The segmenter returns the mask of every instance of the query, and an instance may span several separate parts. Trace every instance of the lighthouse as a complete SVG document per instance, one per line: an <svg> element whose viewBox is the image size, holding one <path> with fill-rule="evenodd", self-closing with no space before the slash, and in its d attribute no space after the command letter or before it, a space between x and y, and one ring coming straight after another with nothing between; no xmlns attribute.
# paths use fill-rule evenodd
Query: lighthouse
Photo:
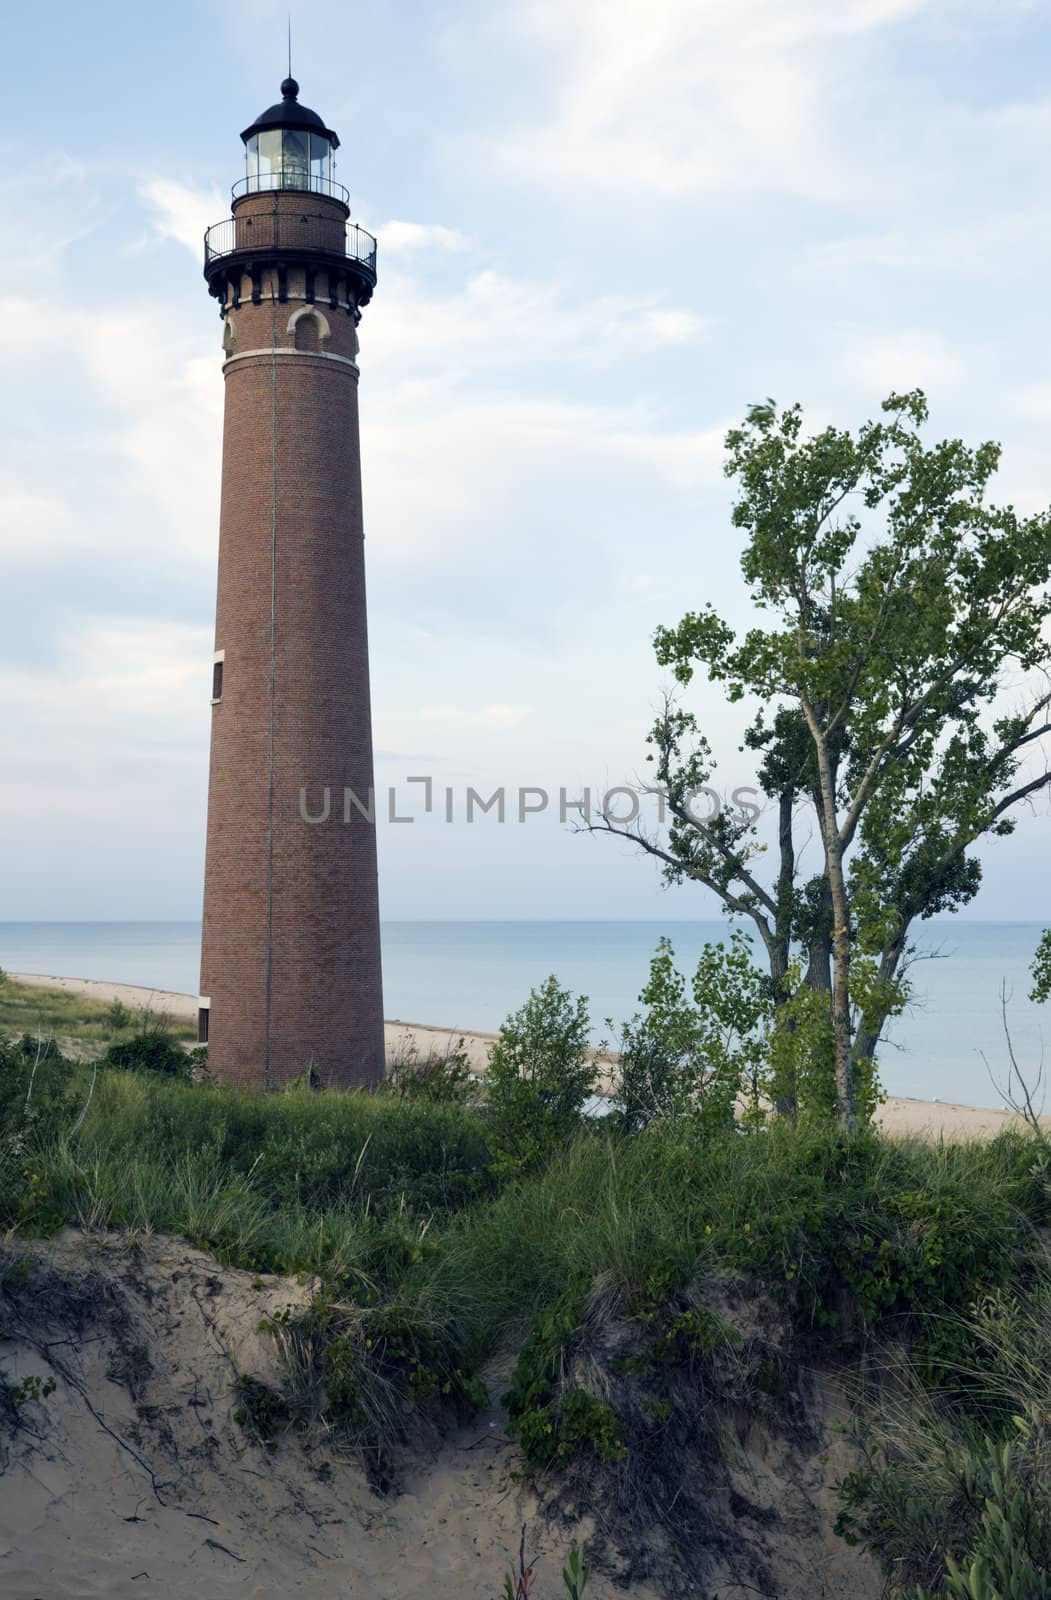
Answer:
<svg viewBox="0 0 1051 1600"><path fill-rule="evenodd" d="M266 1091L311 1073L335 1087L371 1084L384 1074L384 1047L358 405L358 325L376 284L376 240L350 220L349 196L332 175L338 135L299 100L299 86L290 76L281 86L281 99L244 131L246 174L233 188L232 215L206 231L204 273L221 315L225 399L215 649L211 670L211 734L199 1034L208 1045L210 1070L219 1081Z"/></svg>

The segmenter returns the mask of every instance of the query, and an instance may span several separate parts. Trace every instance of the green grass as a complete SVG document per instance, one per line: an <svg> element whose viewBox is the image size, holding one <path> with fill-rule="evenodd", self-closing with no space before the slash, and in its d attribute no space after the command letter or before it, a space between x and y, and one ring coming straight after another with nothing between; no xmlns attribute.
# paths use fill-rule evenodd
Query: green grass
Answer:
<svg viewBox="0 0 1051 1600"><path fill-rule="evenodd" d="M0 1139L0 1225L27 1234L74 1225L182 1234L228 1262L259 1270L319 1274L324 1288L305 1320L279 1331L290 1361L290 1386L278 1409L295 1424L321 1416L361 1444L379 1474L390 1443L451 1411L480 1403L479 1374L496 1351L528 1349L540 1375L568 1370L588 1307L607 1303L636 1328L650 1364L707 1358L702 1284L731 1274L776 1304L791 1329L793 1360L854 1362L876 1342L906 1351L911 1378L950 1437L1002 1438L1017 1393L995 1376L991 1342L975 1370L973 1307L1030 1296L1039 1277L1042 1233L1051 1221L1046 1146L1013 1132L986 1143L952 1145L843 1134L825 1125L702 1134L687 1123L658 1124L634 1136L586 1125L540 1169L512 1180L498 1174L485 1108L381 1094L293 1091L267 1097L130 1072L101 1071L78 1131L68 1131L87 1100L93 1073L84 1067L42 1069L33 1099L44 1106L53 1086L62 1112L44 1118L28 1137ZM620 1434L609 1411L552 1378L541 1385L561 1462L580 1446L601 1463L619 1460ZM897 1481L873 1471L856 1504L892 1505ZM933 1485L943 1484L945 1441L933 1426L923 1431ZM931 1517L949 1520L934 1487ZM857 1510L858 1528L868 1538L867 1510Z"/></svg>
<svg viewBox="0 0 1051 1600"><path fill-rule="evenodd" d="M363 1094L294 1092L267 1097L127 1073L103 1072L77 1137L53 1137L39 1148L37 1191L20 1201L20 1225L45 1229L59 1223L180 1232L246 1268L322 1272L336 1295L395 1303L473 1370L502 1342L513 1341L572 1284L610 1283L632 1304L657 1303L714 1267L755 1274L789 1302L802 1339L840 1339L843 1296L849 1296L854 1328L887 1327L905 1319L933 1365L956 1336L943 1314L1020 1277L1034 1249L1033 1229L1051 1216L1038 1146L1015 1134L985 1144L943 1145L868 1137L849 1140L831 1129L775 1127L763 1134L728 1133L701 1140L686 1128L661 1125L631 1139L587 1127L540 1172L499 1188L493 1174L485 1117L475 1109ZM75 1093L86 1093L88 1073L77 1068Z"/></svg>
<svg viewBox="0 0 1051 1600"><path fill-rule="evenodd" d="M28 1033L33 1037L53 1038L65 1054L81 1059L90 1059L103 1053L109 1045L128 1036L141 1021L141 1013L129 1011L129 1024L122 1028L114 1027L112 1005L65 991L20 983L8 976L0 979L0 1040L12 1040ZM190 1041L196 1039L196 1025L189 1019L169 1019L167 1030L176 1040ZM157 1007L152 1014L156 1017L162 1008Z"/></svg>

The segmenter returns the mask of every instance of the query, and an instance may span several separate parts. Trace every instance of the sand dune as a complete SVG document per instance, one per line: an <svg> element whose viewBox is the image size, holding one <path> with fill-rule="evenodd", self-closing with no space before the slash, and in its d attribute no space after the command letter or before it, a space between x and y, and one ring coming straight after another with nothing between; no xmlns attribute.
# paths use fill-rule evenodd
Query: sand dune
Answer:
<svg viewBox="0 0 1051 1600"><path fill-rule="evenodd" d="M395 1469L395 1489L381 1496L331 1438L284 1434L272 1450L246 1435L236 1417L238 1372L280 1385L278 1345L259 1320L307 1302L313 1286L229 1269L178 1239L68 1231L56 1239L0 1244L0 1370L8 1384L33 1376L55 1378L54 1392L13 1412L0 1389L0 1591L9 1600L167 1600L171 1596L281 1600L290 1595L362 1600L495 1600L526 1525L528 1553L536 1559L536 1600L557 1600L562 1561L571 1543L590 1538L595 1524L543 1514L533 1493L515 1478L521 1459L505 1434L506 1416L497 1406L446 1438L425 1438ZM819 1398L805 1445L752 1429L733 1446L732 1480L760 1510L740 1530L740 1553L770 1575L762 1591L724 1575L717 1592L728 1600L763 1591L785 1600L875 1600L881 1589L875 1563L833 1536L834 1480L851 1463ZM586 1600L613 1600L626 1589L597 1571ZM654 1590L637 1581L626 1591L636 1600L658 1600ZM696 1592L684 1573L673 1592ZM499 1395L507 1365L489 1383ZM698 1550L698 1577L707 1556Z"/></svg>
<svg viewBox="0 0 1051 1600"><path fill-rule="evenodd" d="M0 1589L8 1600L113 1600L195 1594L206 1597L338 1596L347 1600L417 1600L440 1594L481 1600L497 1593L525 1521L552 1595L567 1536L536 1522L536 1501L510 1479L516 1456L495 1413L485 1414L431 1455L408 1463L401 1493L380 1499L358 1465L321 1438L309 1449L291 1437L271 1452L248 1438L234 1418L238 1371L280 1383L277 1344L258 1327L261 1318L307 1301L311 1286L220 1268L213 1259L175 1239L68 1234L55 1241L20 1245L17 1254L29 1264L24 1283L6 1283L0 1297L0 1359L8 1383L32 1374L56 1376L57 1388L12 1432L0 1423ZM594 1600L613 1600L613 1587L596 1580Z"/></svg>

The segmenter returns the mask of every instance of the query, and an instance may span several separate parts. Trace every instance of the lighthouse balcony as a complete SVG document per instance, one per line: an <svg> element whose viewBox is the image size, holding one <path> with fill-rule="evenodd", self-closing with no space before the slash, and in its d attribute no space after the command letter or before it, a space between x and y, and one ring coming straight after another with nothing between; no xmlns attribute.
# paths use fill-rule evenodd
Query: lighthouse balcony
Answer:
<svg viewBox="0 0 1051 1600"><path fill-rule="evenodd" d="M349 223L342 208L323 201L314 209L306 195L294 196L287 191L273 194L271 203L259 209L255 191L240 200L233 215L207 229L204 242L204 273L212 293L226 303L229 293L237 301L243 276L247 274L253 284L253 299L258 295L262 272L268 268L276 268L279 283L285 284L288 268L305 267L312 276L319 269L327 269L329 280L334 283L337 276L353 282L355 303L360 307L367 303L375 286L377 242L373 235L357 224Z"/></svg>
<svg viewBox="0 0 1051 1600"><path fill-rule="evenodd" d="M248 194L269 193L279 190L319 194L338 201L349 207L350 194L343 185L322 173L308 168L286 165L264 170L255 170L232 186L232 195L235 201Z"/></svg>
<svg viewBox="0 0 1051 1600"><path fill-rule="evenodd" d="M312 214L306 210L295 209L232 216L208 228L205 234L205 273L224 258L231 256L294 252L333 256L356 265L375 279L377 242L375 237L362 227L327 213Z"/></svg>

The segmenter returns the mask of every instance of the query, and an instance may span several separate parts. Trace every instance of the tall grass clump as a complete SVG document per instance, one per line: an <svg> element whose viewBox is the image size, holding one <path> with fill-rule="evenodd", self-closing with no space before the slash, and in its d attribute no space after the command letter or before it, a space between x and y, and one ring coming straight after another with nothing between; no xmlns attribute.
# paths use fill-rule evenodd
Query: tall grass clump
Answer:
<svg viewBox="0 0 1051 1600"><path fill-rule="evenodd" d="M1051 1421L1047 1401L1051 1353L1051 1273L1044 1263L1021 1290L1001 1290L982 1297L960 1321L961 1357L946 1364L941 1387L932 1393L915 1367L891 1358L860 1415L867 1465L843 1482L841 1528L852 1540L863 1539L879 1553L890 1576L892 1594L905 1600L929 1600L944 1595L956 1600L1043 1600L1051 1591Z"/></svg>
<svg viewBox="0 0 1051 1600"><path fill-rule="evenodd" d="M353 1203L381 1213L407 1205L422 1212L452 1210L485 1193L490 1186L490 1150L483 1122L459 1105L327 1090L298 1090L265 1097L234 1089L160 1081L144 1074L104 1075L78 1144L106 1161L128 1151L160 1163L205 1151L234 1175L252 1175L254 1185L275 1204L320 1209Z"/></svg>

